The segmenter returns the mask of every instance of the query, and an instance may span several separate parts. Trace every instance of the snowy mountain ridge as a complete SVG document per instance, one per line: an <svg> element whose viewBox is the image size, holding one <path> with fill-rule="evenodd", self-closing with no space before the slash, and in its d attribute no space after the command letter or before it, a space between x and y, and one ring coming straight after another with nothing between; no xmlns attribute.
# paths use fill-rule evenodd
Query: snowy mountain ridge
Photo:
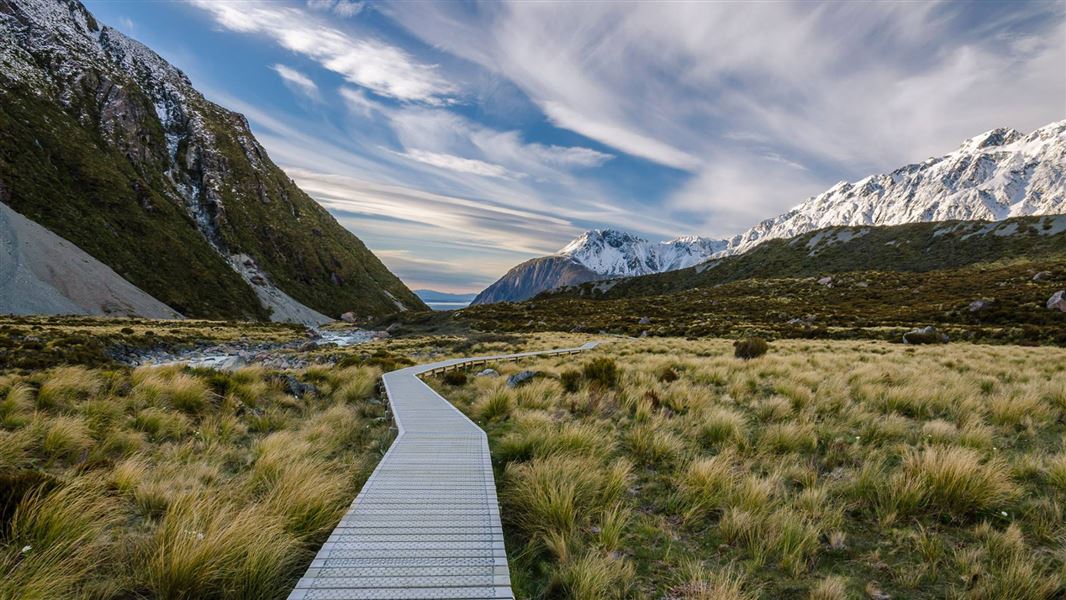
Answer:
<svg viewBox="0 0 1066 600"><path fill-rule="evenodd" d="M727 247L724 241L688 236L660 242L652 242L626 232L608 229L597 229L586 232L559 251L557 255L567 257L597 273L612 277L636 276L688 267L702 262Z"/></svg>
<svg viewBox="0 0 1066 600"><path fill-rule="evenodd" d="M843 181L778 216L763 221L739 235L721 241L688 235L664 242L650 242L628 233L614 230L591 230L581 235L556 254L590 271L582 276L609 278L645 275L689 267L710 259L744 253L766 240L793 237L819 229L836 226L880 226L944 220L974 220L997 221L1012 217L1066 213L1066 120L1047 125L1027 135L1010 128L997 128L965 140L955 151L882 174L869 176L854 183ZM520 290L529 297L554 286L538 264L537 278L542 288L535 291L528 285L505 280L523 276L520 264L487 289L475 302L523 299L508 296L505 290Z"/></svg>
<svg viewBox="0 0 1066 600"><path fill-rule="evenodd" d="M763 221L745 232L728 240L725 247L716 257L741 253L768 239L787 238L830 226L875 226L946 220L1002 220L1010 217L1066 213L1066 119L1043 127L1027 135L1008 128L995 129L970 138L949 154L902 167L890 173L869 176L854 183L841 182L783 214Z"/></svg>

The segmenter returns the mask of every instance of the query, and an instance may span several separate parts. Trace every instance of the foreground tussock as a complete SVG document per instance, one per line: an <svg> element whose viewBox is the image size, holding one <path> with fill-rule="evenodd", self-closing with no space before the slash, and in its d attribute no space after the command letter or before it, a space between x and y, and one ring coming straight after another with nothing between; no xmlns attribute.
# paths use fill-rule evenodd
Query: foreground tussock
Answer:
<svg viewBox="0 0 1066 600"><path fill-rule="evenodd" d="M372 397L379 370L359 366L330 372L317 393L299 399L285 393L267 370L251 368L229 373L171 367L113 371L68 367L0 378L0 598L55 600L92 598L251 599L283 598L338 520L389 441L383 405Z"/></svg>
<svg viewBox="0 0 1066 600"><path fill-rule="evenodd" d="M734 357L732 343L724 340L615 340L592 354L497 365L501 378L480 377L441 390L487 429L496 465L513 580L520 598L650 598L735 599L791 597L834 600L860 597L1041 599L1063 595L1066 492L1066 350L966 344L917 349L887 343L776 341L765 356L743 361ZM541 372L531 383L511 390L502 383L505 376L523 368Z"/></svg>

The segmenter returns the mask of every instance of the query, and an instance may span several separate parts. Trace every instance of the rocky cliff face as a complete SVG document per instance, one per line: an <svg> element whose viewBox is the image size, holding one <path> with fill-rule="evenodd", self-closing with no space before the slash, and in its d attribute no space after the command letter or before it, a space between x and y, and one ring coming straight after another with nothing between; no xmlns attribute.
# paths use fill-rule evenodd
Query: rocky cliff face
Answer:
<svg viewBox="0 0 1066 600"><path fill-rule="evenodd" d="M148 293L188 316L227 318L267 318L311 322L351 311L368 316L425 306L357 239L300 189L272 161L253 136L244 117L205 100L185 75L143 45L100 23L76 0L0 0L0 200L85 250Z"/></svg>
<svg viewBox="0 0 1066 600"><path fill-rule="evenodd" d="M493 284L484 290L472 301L471 305L528 299L545 290L563 286L572 285L605 278L602 274L593 271L566 256L551 256L529 260L515 267Z"/></svg>

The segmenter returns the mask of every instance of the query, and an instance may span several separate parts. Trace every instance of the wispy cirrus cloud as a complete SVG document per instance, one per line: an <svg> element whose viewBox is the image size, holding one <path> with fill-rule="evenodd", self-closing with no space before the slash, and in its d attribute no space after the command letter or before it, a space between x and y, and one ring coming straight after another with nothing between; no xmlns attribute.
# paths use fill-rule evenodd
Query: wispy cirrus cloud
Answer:
<svg viewBox="0 0 1066 600"><path fill-rule="evenodd" d="M279 63L269 67L273 70L280 76L284 84L292 90L309 98L317 101L321 99L318 87L312 79L303 73L295 69Z"/></svg>
<svg viewBox="0 0 1066 600"><path fill-rule="evenodd" d="M508 2L474 7L446 3L417 6L394 1L381 9L422 40L508 78L525 91L551 122L630 155L693 174L688 181L668 193L665 206L704 215L695 224L710 234L737 233L722 228L745 226L720 211L766 218L841 179L860 177L948 151L965 138L1001 125L1028 131L1061 117L1066 95L1066 10L1061 3L1024 2L1011 4L942 2L910 3L678 3L665 10L654 4Z"/></svg>
<svg viewBox="0 0 1066 600"><path fill-rule="evenodd" d="M365 7L365 2L358 0L307 0L307 6L313 10L330 12L342 17L352 17L360 13Z"/></svg>
<svg viewBox="0 0 1066 600"><path fill-rule="evenodd" d="M504 178L513 178L522 175L511 172L504 167L475 159L464 158L449 154L433 152L416 149L410 149L399 154L416 161L433 166L458 172L491 177Z"/></svg>
<svg viewBox="0 0 1066 600"><path fill-rule="evenodd" d="M238 32L266 35L285 48L317 61L323 68L339 74L352 83L357 84L379 95L403 101L411 101L437 105L450 103L459 90L440 74L435 66L422 63L402 48L368 36L357 37L315 19L306 12L292 7L246 2L237 3L217 2L210 0L190 0L192 4L208 12L220 26Z"/></svg>
<svg viewBox="0 0 1066 600"><path fill-rule="evenodd" d="M532 254L552 252L583 228L608 225L662 238L688 233L727 237L785 210L842 179L855 179L952 150L961 140L994 127L1009 126L1025 131L1062 118L1066 89L1066 10L1061 3L1032 2L814 3L675 3L666 11L659 5L635 3L379 3L354 10L341 0L311 0L306 3L192 1L226 30L254 34L312 61L300 73L321 86L315 115L277 114L263 108L250 116L269 151L335 214L402 268L426 278L435 266L416 262L427 257L468 265L473 283ZM348 83L336 91L320 68L342 76ZM351 9L361 18L338 19Z"/></svg>

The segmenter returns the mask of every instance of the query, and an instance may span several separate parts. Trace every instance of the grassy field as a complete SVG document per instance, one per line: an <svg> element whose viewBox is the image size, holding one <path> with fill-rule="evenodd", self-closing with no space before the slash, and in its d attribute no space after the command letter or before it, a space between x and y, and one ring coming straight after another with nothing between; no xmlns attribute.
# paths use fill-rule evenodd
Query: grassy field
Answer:
<svg viewBox="0 0 1066 600"><path fill-rule="evenodd" d="M1045 598L1063 595L1066 483L1066 349L962 344L918 348L876 341L778 340L760 359L737 360L729 340L605 337L610 343L589 354L497 365L503 377L447 376L430 382L489 431L513 577L518 598L748 599L753 598ZM580 345L588 334L468 334L382 340L341 350L318 347L303 354L309 363L330 363L282 373L252 367L225 373L176 367L133 369L95 362L95 353L85 354L85 366L20 366L0 375L0 598L283 598L389 445L391 421L374 388L381 371L449 357ZM302 334L294 329L222 324L84 320L56 323L21 318L2 325L56 349L55 361L76 362L83 354L66 352L63 335L121 340L171 336L174 344L247 338L282 342ZM542 373L531 382L511 390L504 377L522 368ZM317 393L295 397L283 375L317 386ZM7 356L29 356L17 347Z"/></svg>
<svg viewBox="0 0 1066 600"><path fill-rule="evenodd" d="M285 392L284 380L255 366L228 373L172 367L111 370L65 367L0 376L0 599L130 598L191 599L208 598L284 598L346 508L388 445L391 434L383 403L373 395L380 372L376 367L353 366L333 369L313 368L293 374L302 382L315 385L319 391L301 398Z"/></svg>
<svg viewBox="0 0 1066 600"><path fill-rule="evenodd" d="M1066 500L1066 350L961 344L938 347L915 347L867 341L777 341L764 357L748 361L733 358L731 342L719 340L646 339L613 342L590 355L499 366L501 373L533 368L543 375L514 390L501 377L452 377L432 383L488 430L496 466L513 580L520 598L680 598L724 600L750 598L1048 598L1063 594L1063 504Z"/></svg>

